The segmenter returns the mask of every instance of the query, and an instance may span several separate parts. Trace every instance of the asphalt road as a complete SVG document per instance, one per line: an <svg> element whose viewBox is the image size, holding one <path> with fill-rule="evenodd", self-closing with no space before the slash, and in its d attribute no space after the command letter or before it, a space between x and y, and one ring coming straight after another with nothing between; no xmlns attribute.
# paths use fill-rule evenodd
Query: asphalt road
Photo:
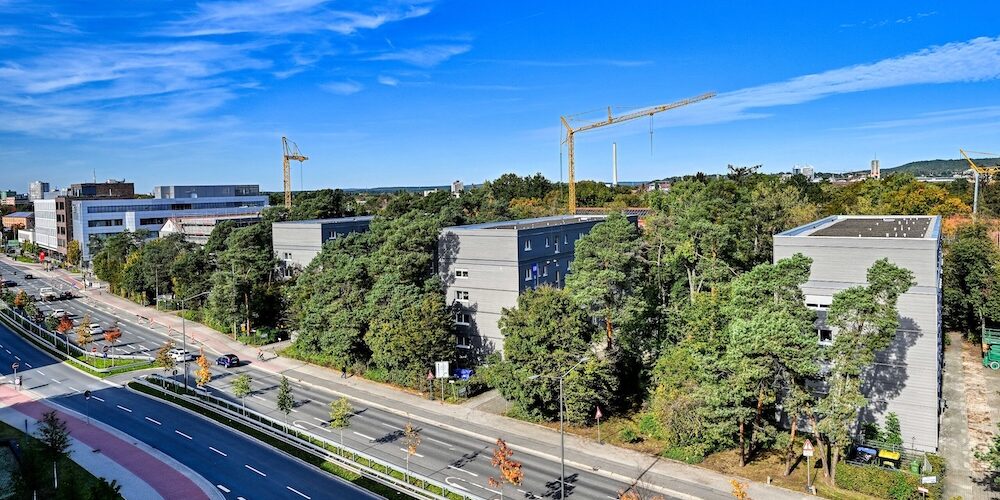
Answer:
<svg viewBox="0 0 1000 500"><path fill-rule="evenodd" d="M212 422L158 401L106 383L53 360L4 326L0 324L0 372L4 383L12 383L12 362L19 362L23 387L42 395L50 402L89 416L155 448L197 472L217 487L227 499L282 498L315 499L327 498L370 499L380 498L307 464ZM89 402L82 394L89 389L93 394Z"/></svg>
<svg viewBox="0 0 1000 500"><path fill-rule="evenodd" d="M410 457L409 466L411 470L484 497L499 496L499 489L489 486L489 477L499 475L491 462L494 443L459 434L447 429L414 421L423 440L416 453ZM370 406L362 401L352 400L355 412L342 436L346 445L397 465L401 469L406 466L406 454L402 430L408 422L405 417ZM42 304L41 309L63 309L72 313L78 322L86 312L106 328L117 321L123 332L117 352L155 355L156 349L163 345L169 332L158 326L154 330L138 323L134 315L116 317L114 312L85 298ZM222 353L205 353L213 363L213 380L207 388L215 395L237 401L232 395L231 382L237 373L249 373L253 379L253 394L244 401L247 407L280 420L286 417L275 408L279 377L245 362L229 370L214 365L214 358ZM322 388L292 381L296 407L287 418L289 424L340 441L341 431L329 428L329 403L338 396ZM524 481L519 487L507 486L504 493L512 499L515 490L520 498L559 498L560 462L518 452L514 458L523 463ZM566 495L568 499L615 499L629 486L589 470L581 470L566 466ZM23 280L25 268L15 269L16 277L8 274L13 270L8 262L1 262L0 273L5 278L15 279L19 287L36 296L42 286L69 289L70 285L59 280L41 279ZM678 479L676 483L666 486L674 488L683 485L682 490L703 498L726 498L724 493ZM550 455L558 455L559 449L543 450Z"/></svg>

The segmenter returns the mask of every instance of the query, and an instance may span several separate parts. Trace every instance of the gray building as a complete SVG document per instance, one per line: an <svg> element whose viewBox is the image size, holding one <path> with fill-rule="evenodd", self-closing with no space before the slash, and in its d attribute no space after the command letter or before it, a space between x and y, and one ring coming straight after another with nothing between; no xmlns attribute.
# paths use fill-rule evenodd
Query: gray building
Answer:
<svg viewBox="0 0 1000 500"><path fill-rule="evenodd" d="M497 324L503 308L516 307L518 295L524 291L543 285L562 287L573 260L576 241L605 219L603 215L586 216L574 215L549 217L448 227L443 229L438 246L438 272L446 287L446 299L449 305L455 308L455 320L458 332L459 357L470 363L474 363L493 351L503 351L503 337Z"/></svg>
<svg viewBox="0 0 1000 500"><path fill-rule="evenodd" d="M213 231L220 222L229 221L237 228L246 227L261 221L260 211L238 214L226 214L199 216L174 217L167 219L159 230L159 237L163 238L173 234L180 234L184 240L203 246L207 244Z"/></svg>
<svg viewBox="0 0 1000 500"><path fill-rule="evenodd" d="M207 198L218 197L256 196L260 194L259 185L203 185L189 186L174 185L170 186L155 186L153 192L154 198L159 199Z"/></svg>
<svg viewBox="0 0 1000 500"><path fill-rule="evenodd" d="M279 222L272 223L272 238L275 255L281 261L285 274L289 275L294 269L306 267L321 250L326 242L353 232L366 232L374 216L361 216L356 217Z"/></svg>
<svg viewBox="0 0 1000 500"><path fill-rule="evenodd" d="M904 446L926 451L936 451L938 446L942 372L941 281L941 218L936 216L832 216L774 236L774 261L800 253L813 259L809 281L803 287L806 303L818 313L817 342L830 344L837 333L823 323L835 292L854 286L866 284L866 271L877 260L884 258L914 274L916 285L900 297L898 304L900 326L891 347L877 354L875 365L865 373L863 387L869 405L860 412L862 420L883 422L886 414L892 411L899 416Z"/></svg>
<svg viewBox="0 0 1000 500"><path fill-rule="evenodd" d="M29 184L29 200L32 201L42 199L44 199L45 193L48 193L50 190L50 185L48 182L38 181L34 181Z"/></svg>

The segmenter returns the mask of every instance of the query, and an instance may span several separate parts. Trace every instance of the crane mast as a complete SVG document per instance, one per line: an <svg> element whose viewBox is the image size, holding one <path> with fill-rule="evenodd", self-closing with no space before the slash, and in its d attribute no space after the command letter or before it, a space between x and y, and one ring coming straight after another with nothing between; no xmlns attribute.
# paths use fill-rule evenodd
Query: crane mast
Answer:
<svg viewBox="0 0 1000 500"><path fill-rule="evenodd" d="M715 96L716 92L709 92L694 97L668 104L651 107L618 116L613 116L611 107L608 107L608 115L607 119L573 128L566 117L559 117L566 131L566 137L564 141L567 145L568 153L568 214L575 214L576 210L574 139L576 133L582 132L629 121L641 117L650 116L673 109L685 106L711 98Z"/></svg>
<svg viewBox="0 0 1000 500"><path fill-rule="evenodd" d="M993 177L1000 172L1000 166L983 167L975 163L970 157L968 153L991 156L997 157L997 155L990 153L971 151L959 150L962 155L970 165L974 173L974 188L973 211L973 217L977 215L978 209L979 187L980 175L987 175Z"/></svg>
<svg viewBox="0 0 1000 500"><path fill-rule="evenodd" d="M290 209L292 205L291 173L290 170L290 161L295 160L301 162L308 160L308 157L301 154L296 144L283 136L282 138L283 156L283 169L284 191L284 202L285 208Z"/></svg>

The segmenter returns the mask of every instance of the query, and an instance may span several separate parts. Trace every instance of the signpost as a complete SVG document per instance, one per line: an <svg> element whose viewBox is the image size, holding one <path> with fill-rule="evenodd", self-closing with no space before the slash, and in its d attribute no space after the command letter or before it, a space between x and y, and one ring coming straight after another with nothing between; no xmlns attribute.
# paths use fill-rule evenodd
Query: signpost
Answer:
<svg viewBox="0 0 1000 500"><path fill-rule="evenodd" d="M429 399L433 400L433 386L434 374L429 370L426 377L427 381L428 381L430 390L429 391Z"/></svg>
<svg viewBox="0 0 1000 500"><path fill-rule="evenodd" d="M803 445L802 455L807 458L807 490L811 491L811 459L814 453L814 448L811 442L808 438Z"/></svg>
<svg viewBox="0 0 1000 500"><path fill-rule="evenodd" d="M602 417L602 413L600 408L601 407L597 406L595 416L597 423L598 440L598 444L601 444L602 440L601 439L600 422Z"/></svg>
<svg viewBox="0 0 1000 500"><path fill-rule="evenodd" d="M12 366L14 378L15 388L19 390L19 384L17 383L18 379L17 374L17 370L19 366L19 362L15 362L10 366Z"/></svg>
<svg viewBox="0 0 1000 500"><path fill-rule="evenodd" d="M441 399L443 404L445 397L445 383L444 381L450 377L449 362L447 361L439 361L435 363L435 374L436 378L442 380L441 385Z"/></svg>
<svg viewBox="0 0 1000 500"><path fill-rule="evenodd" d="M89 418L89 401L92 395L90 390L85 390L84 394L86 401L86 413L87 421L88 425L90 423Z"/></svg>

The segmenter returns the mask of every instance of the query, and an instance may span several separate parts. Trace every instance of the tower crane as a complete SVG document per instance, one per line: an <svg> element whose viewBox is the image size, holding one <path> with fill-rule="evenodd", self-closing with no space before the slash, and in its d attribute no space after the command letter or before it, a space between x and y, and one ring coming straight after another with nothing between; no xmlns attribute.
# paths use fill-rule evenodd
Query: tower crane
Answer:
<svg viewBox="0 0 1000 500"><path fill-rule="evenodd" d="M1000 171L1000 165L990 166L981 166L975 163L970 157L968 153L990 156L995 158L999 156L993 153L989 153L972 151L966 151L960 148L960 152L969 164L974 172L974 188L973 211L974 218L978 211L978 203L980 175L987 175L990 179L994 178Z"/></svg>
<svg viewBox="0 0 1000 500"><path fill-rule="evenodd" d="M659 113L709 99L715 96L716 92L709 92L697 96L672 103L646 108L618 116L613 116L611 107L608 107L608 115L607 119L573 128L565 116L560 117L562 124L566 130L566 137L563 142L567 144L568 154L568 211L572 216L576 211L575 167L574 156L574 137L576 133L582 132L616 124L647 116L652 116Z"/></svg>
<svg viewBox="0 0 1000 500"><path fill-rule="evenodd" d="M282 137L283 155L283 168L284 190L284 202L285 208L290 209L292 205L292 194L291 183L290 160L295 160L301 162L308 160L308 157L301 154L296 143L288 140L285 136Z"/></svg>

